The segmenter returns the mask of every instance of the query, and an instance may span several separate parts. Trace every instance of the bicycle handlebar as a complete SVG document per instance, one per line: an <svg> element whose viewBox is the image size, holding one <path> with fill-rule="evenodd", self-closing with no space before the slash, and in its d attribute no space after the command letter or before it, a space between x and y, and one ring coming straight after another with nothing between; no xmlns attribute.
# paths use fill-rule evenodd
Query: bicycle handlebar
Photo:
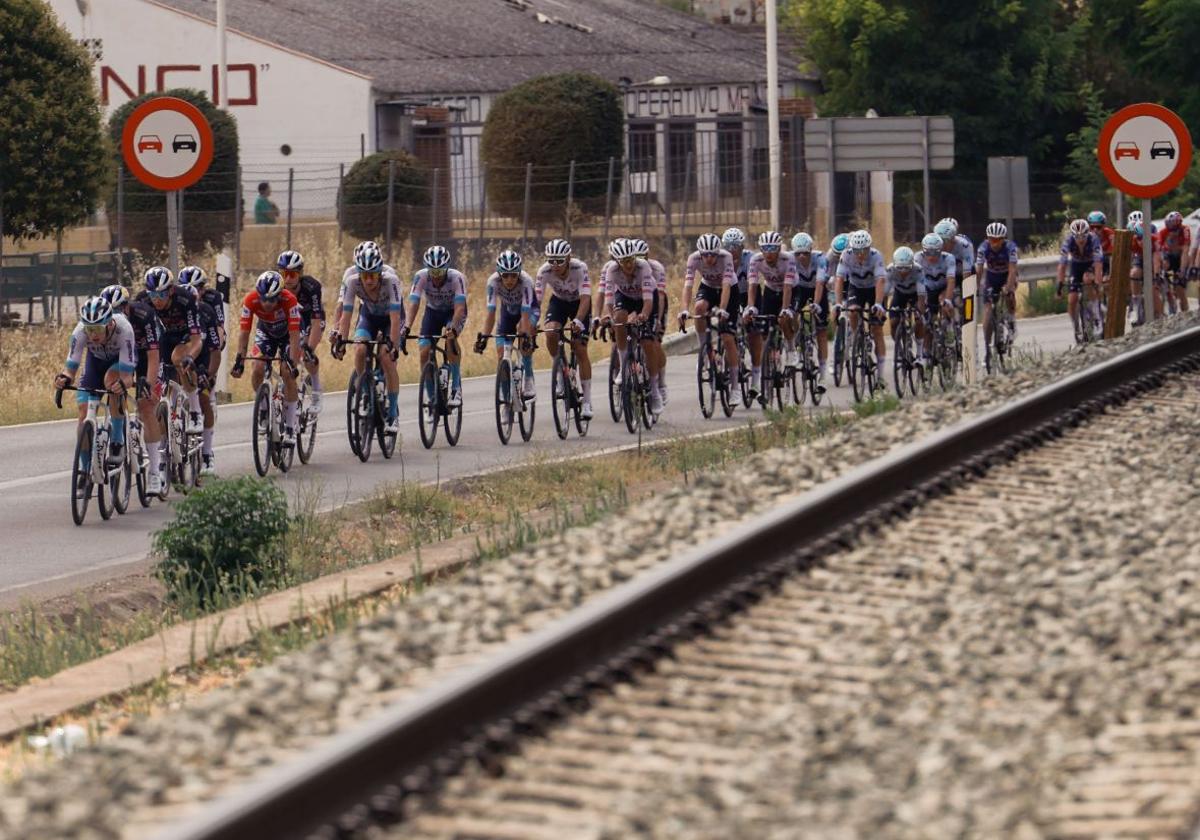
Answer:
<svg viewBox="0 0 1200 840"><path fill-rule="evenodd" d="M108 395L124 397L127 396L128 389L119 380L120 391L107 388L98 389L79 386L68 384L55 388L55 403L57 408L62 409L62 397L63 391L74 391L87 393L96 397Z"/></svg>

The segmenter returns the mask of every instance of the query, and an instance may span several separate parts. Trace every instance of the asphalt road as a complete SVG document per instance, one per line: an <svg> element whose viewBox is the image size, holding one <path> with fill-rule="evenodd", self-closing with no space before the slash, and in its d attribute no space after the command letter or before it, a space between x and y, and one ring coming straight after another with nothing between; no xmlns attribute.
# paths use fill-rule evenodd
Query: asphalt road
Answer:
<svg viewBox="0 0 1200 840"><path fill-rule="evenodd" d="M142 509L133 498L129 514L102 522L93 499L84 525L76 528L70 519L69 466L74 444L74 421L57 421L0 428L0 561L0 608L59 595L104 580L147 569L150 535L170 518L169 502ZM302 466L297 459L289 475L272 473L293 499L296 493L320 492L322 505L328 507L369 496L379 484L406 479L412 481L444 480L518 464L534 457L561 457L631 444L637 439L610 419L606 396L606 366L597 368L593 401L596 414L587 437L558 440L549 407L549 371L539 371L536 429L530 443L522 443L516 428L509 446L499 444L494 421L492 376L464 380L464 426L458 447L448 447L440 431L433 450L425 450L420 443L416 419L416 385L403 386L400 395L403 443L396 457L386 462L375 447L370 462L363 464L350 452L345 432L345 394L341 392L327 394L312 463ZM668 360L669 405L655 428L644 439L655 440L740 426L760 411L739 409L727 420L718 409L712 420L702 418L696 399L694 356L675 356ZM253 473L249 403L220 408L215 448L220 476ZM1020 321L1018 343L1053 353L1071 344L1065 315ZM822 406L846 407L852 400L846 387L831 390Z"/></svg>

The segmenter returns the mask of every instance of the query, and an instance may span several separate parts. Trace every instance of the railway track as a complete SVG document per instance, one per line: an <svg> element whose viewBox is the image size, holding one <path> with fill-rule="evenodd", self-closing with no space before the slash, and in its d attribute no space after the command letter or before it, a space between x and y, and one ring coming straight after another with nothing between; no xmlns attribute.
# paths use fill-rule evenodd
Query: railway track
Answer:
<svg viewBox="0 0 1200 840"><path fill-rule="evenodd" d="M954 564L1012 532L1004 526L1043 515L1052 499L1091 475L1098 451L1123 452L1132 421L1157 412L1200 416L1200 327L1142 347L858 468L762 518L608 593L510 649L506 655L459 674L236 796L167 836L193 838L267 836L542 837L619 837L648 832L647 821L700 787L719 800L749 776L777 771L757 737L780 727L804 729L801 777L818 792L872 781L864 768L832 782L821 766L846 766L820 749L834 740L822 725L849 727L859 714L894 716L903 731L905 705L938 697L939 681L931 676L927 694L896 695L896 628L917 622L936 632L952 604L969 601L975 583ZM1030 808L978 816L967 830L1046 836L1177 836L1192 826L1200 797L1200 724L1186 716L1103 726L1061 746L1052 758L1061 769L1049 795ZM776 807L748 795L735 823L746 835L767 834ZM804 813L813 834L845 828L816 801ZM916 819L881 807L878 827ZM755 725L731 738L730 716ZM804 719L779 715L800 698ZM1004 646L977 655L1005 659ZM892 697L893 711L867 701ZM1017 668L1012 679L1037 682ZM703 836L687 826L677 836Z"/></svg>

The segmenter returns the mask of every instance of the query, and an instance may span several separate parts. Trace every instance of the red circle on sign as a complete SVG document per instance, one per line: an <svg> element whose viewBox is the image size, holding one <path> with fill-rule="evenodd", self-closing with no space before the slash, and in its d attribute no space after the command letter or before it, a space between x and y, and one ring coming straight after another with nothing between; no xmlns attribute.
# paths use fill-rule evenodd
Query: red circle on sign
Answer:
<svg viewBox="0 0 1200 840"><path fill-rule="evenodd" d="M193 185L205 174L211 164L214 150L211 127L201 111L196 106L182 99L162 96L147 100L135 108L125 122L122 135L122 149L124 160L130 171L140 182L157 189L167 191L184 189ZM198 158L185 173L171 177L164 177L149 171L140 161L134 146L139 127L151 114L165 110L174 111L185 117L194 127L199 136ZM158 151L162 153L161 140L156 137L159 143Z"/></svg>
<svg viewBox="0 0 1200 840"><path fill-rule="evenodd" d="M1124 193L1138 198L1151 199L1163 195L1178 186L1187 174L1191 162L1193 150L1190 134L1184 121L1171 110L1154 103L1140 103L1122 108L1106 121L1100 132L1097 148L1097 154L1102 172L1111 185ZM1172 130L1181 147L1178 151L1174 167L1168 176L1154 184L1138 184L1128 181L1119 174L1110 153L1114 136L1121 126L1132 119L1143 116L1156 118L1167 124Z"/></svg>

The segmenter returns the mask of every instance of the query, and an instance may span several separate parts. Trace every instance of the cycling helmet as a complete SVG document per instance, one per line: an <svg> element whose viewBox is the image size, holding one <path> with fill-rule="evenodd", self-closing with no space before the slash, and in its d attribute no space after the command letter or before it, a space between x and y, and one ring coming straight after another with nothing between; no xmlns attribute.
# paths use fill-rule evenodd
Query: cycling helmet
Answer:
<svg viewBox="0 0 1200 840"><path fill-rule="evenodd" d="M354 250L354 263L360 272L377 272L383 267L383 255L378 245L372 241L363 241Z"/></svg>
<svg viewBox="0 0 1200 840"><path fill-rule="evenodd" d="M521 255L514 250L508 249L499 254L496 261L496 268L498 273L503 274L519 272L522 268L523 262Z"/></svg>
<svg viewBox="0 0 1200 840"><path fill-rule="evenodd" d="M299 271L303 269L304 263L302 255L297 251L289 249L279 253L276 263L278 271Z"/></svg>
<svg viewBox="0 0 1200 840"><path fill-rule="evenodd" d="M279 297L283 290L284 286L282 277L277 271L271 270L262 272L257 279L255 287L260 299L266 301L272 301Z"/></svg>
<svg viewBox="0 0 1200 840"><path fill-rule="evenodd" d="M545 257L550 258L558 258L565 259L571 256L572 250L570 242L561 238L556 238L547 243L544 250Z"/></svg>
<svg viewBox="0 0 1200 840"><path fill-rule="evenodd" d="M985 228L985 235L989 238L1006 238L1008 233L1006 225L1000 222L992 222Z"/></svg>
<svg viewBox="0 0 1200 840"><path fill-rule="evenodd" d="M186 266L179 271L177 278L178 284L182 286L195 287L199 287L204 285L207 279L203 269L197 266Z"/></svg>
<svg viewBox="0 0 1200 840"><path fill-rule="evenodd" d="M696 246L697 250L702 254L717 253L721 248L721 242L715 234L707 233L702 235L697 239Z"/></svg>
<svg viewBox="0 0 1200 840"><path fill-rule="evenodd" d="M781 250L783 246L783 238L777 231L767 231L760 234L758 238L758 248L763 249L773 247Z"/></svg>
<svg viewBox="0 0 1200 840"><path fill-rule="evenodd" d="M939 234L931 232L925 235L921 241L922 249L927 253L934 254L941 253L943 249L943 239Z"/></svg>
<svg viewBox="0 0 1200 840"><path fill-rule="evenodd" d="M868 231L860 229L850 234L849 239L849 247L854 251L865 250L871 247L872 239Z"/></svg>
<svg viewBox="0 0 1200 840"><path fill-rule="evenodd" d="M831 241L831 248L835 254L840 255L849 247L849 238L847 234L839 234Z"/></svg>
<svg viewBox="0 0 1200 840"><path fill-rule="evenodd" d="M127 289L121 285L114 284L106 287L100 292L100 296L109 302L114 310L119 309L129 303L130 299L130 295Z"/></svg>
<svg viewBox="0 0 1200 840"><path fill-rule="evenodd" d="M738 247L743 247L745 242L745 234L741 229L734 227L726 229L722 236L722 244L726 249L730 249Z"/></svg>
<svg viewBox="0 0 1200 840"><path fill-rule="evenodd" d="M947 219L943 219L936 224L933 231L944 240L953 239L957 233L957 227Z"/></svg>
<svg viewBox="0 0 1200 840"><path fill-rule="evenodd" d="M112 319L113 311L111 303L102 296L96 296L86 300L79 310L80 322L86 326L101 326L109 323Z"/></svg>
<svg viewBox="0 0 1200 840"><path fill-rule="evenodd" d="M1140 239L1144 233L1143 223L1139 221L1131 224L1130 228L1133 236Z"/></svg>
<svg viewBox="0 0 1200 840"><path fill-rule="evenodd" d="M807 232L800 232L795 235L791 241L792 250L797 253L811 253L814 247L813 239Z"/></svg>
<svg viewBox="0 0 1200 840"><path fill-rule="evenodd" d="M610 243L609 252L611 258L619 262L626 259L633 258L637 256L635 241L631 239L623 238L619 238ZM713 236L714 241L717 238Z"/></svg>
<svg viewBox="0 0 1200 840"><path fill-rule="evenodd" d="M1135 224L1139 224L1143 222L1143 213L1139 210L1132 210L1127 217L1127 223L1130 227Z"/></svg>
<svg viewBox="0 0 1200 840"><path fill-rule="evenodd" d="M951 236L957 235L959 227L959 223L955 218L951 217L946 217L940 221L945 222L951 227L953 231Z"/></svg>
<svg viewBox="0 0 1200 840"><path fill-rule="evenodd" d="M146 289L151 292L165 291L175 285L175 279L171 272L168 268L161 266L154 266L146 271L144 277Z"/></svg>
<svg viewBox="0 0 1200 840"><path fill-rule="evenodd" d="M1165 217L1165 226L1169 229L1175 229L1181 226L1183 221L1183 218L1181 213L1177 211L1172 211Z"/></svg>
<svg viewBox="0 0 1200 840"><path fill-rule="evenodd" d="M1086 236L1089 232L1089 227L1088 222L1084 219L1075 219L1070 224L1069 229L1071 234L1075 236Z"/></svg>
<svg viewBox="0 0 1200 840"><path fill-rule="evenodd" d="M893 258L893 264L896 269L911 269L915 261L915 256L913 250L906 246L901 246L894 251Z"/></svg>
<svg viewBox="0 0 1200 840"><path fill-rule="evenodd" d="M444 269L448 267L450 260L450 255L448 250L444 247L440 245L433 245L426 250L423 255L423 262L426 267L433 269Z"/></svg>
<svg viewBox="0 0 1200 840"><path fill-rule="evenodd" d="M1101 210L1093 210L1087 216L1087 222L1091 225L1105 225L1107 221L1106 216Z"/></svg>
<svg viewBox="0 0 1200 840"><path fill-rule="evenodd" d="M634 254L639 258L647 258L649 254L649 244L644 240L639 238L631 240L634 248Z"/></svg>

